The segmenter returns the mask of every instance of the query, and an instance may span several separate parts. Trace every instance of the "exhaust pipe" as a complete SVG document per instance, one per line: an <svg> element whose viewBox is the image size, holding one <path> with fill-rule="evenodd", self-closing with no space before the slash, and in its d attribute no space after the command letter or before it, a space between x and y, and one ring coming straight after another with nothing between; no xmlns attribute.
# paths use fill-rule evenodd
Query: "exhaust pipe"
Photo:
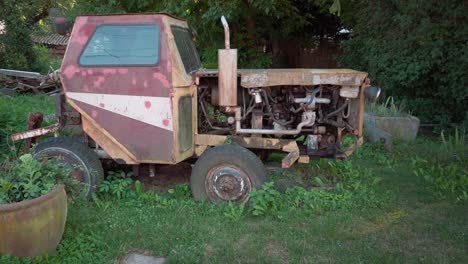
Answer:
<svg viewBox="0 0 468 264"><path fill-rule="evenodd" d="M229 26L224 16L222 16L221 19L222 24L224 28L225 38L225 49L230 49L230 37Z"/></svg>
<svg viewBox="0 0 468 264"><path fill-rule="evenodd" d="M237 49L230 49L230 37L229 26L224 16L220 17L224 28L225 38L225 49L218 49L218 67L219 71L218 76L219 100L219 105L226 107L233 107L237 106Z"/></svg>

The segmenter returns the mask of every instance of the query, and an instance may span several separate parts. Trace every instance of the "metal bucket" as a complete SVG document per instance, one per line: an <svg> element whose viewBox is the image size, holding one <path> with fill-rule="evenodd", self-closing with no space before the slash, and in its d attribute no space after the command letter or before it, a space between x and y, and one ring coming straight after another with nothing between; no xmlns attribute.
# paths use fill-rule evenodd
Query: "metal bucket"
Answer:
<svg viewBox="0 0 468 264"><path fill-rule="evenodd" d="M50 254L56 249L62 237L64 230L67 214L67 197L63 185L59 185L49 193L34 199L10 204L0 205L0 254L9 254L20 257L32 257L39 256L47 252Z"/></svg>

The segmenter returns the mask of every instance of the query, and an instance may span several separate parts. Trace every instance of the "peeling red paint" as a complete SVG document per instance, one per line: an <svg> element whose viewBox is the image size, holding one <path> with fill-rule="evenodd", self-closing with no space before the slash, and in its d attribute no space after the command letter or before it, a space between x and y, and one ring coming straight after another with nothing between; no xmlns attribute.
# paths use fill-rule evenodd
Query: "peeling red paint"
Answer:
<svg viewBox="0 0 468 264"><path fill-rule="evenodd" d="M82 35L80 36L76 36L73 40L74 43L77 43L81 45L85 44L87 42L88 38L86 35Z"/></svg>
<svg viewBox="0 0 468 264"><path fill-rule="evenodd" d="M166 66L166 70L169 72L173 69L172 68L171 60L167 60Z"/></svg>
<svg viewBox="0 0 468 264"><path fill-rule="evenodd" d="M100 76L97 78L98 79L93 82L95 87L101 87L102 84L105 80L105 78L101 76Z"/></svg>
<svg viewBox="0 0 468 264"><path fill-rule="evenodd" d="M75 21L74 26L61 68L62 76L61 76L64 92L111 94L120 95L159 97L172 98L172 76L171 53L168 41L172 41L165 32L170 30L164 22L164 15L157 14L147 15L141 15L78 16ZM84 67L77 64L87 42L98 27L104 24L146 24L156 23L161 26L159 64L154 66L141 66L123 67L115 65L92 67ZM98 98L97 107L75 102L80 113L88 115L100 126L108 132L110 136L116 139L139 160L171 160L171 153L173 154L174 133L167 130L113 114L112 105ZM155 109L155 103L150 100L146 103L145 98L142 102L142 107L151 111ZM172 115L165 115L160 118L163 126L170 127ZM159 148L152 148L155 144ZM133 137L128 137L130 132ZM105 106L99 104L101 101Z"/></svg>
<svg viewBox="0 0 468 264"><path fill-rule="evenodd" d="M155 78L159 80L163 86L168 86L170 85L165 75L162 74L158 72L154 72L156 73L153 73L153 78Z"/></svg>
<svg viewBox="0 0 468 264"><path fill-rule="evenodd" d="M73 65L68 65L65 69L63 73L66 77L70 79L71 78L78 72L79 72L79 68Z"/></svg>
<svg viewBox="0 0 468 264"><path fill-rule="evenodd" d="M103 103L99 103L99 106L102 108L106 107L105 106L105 104Z"/></svg>
<svg viewBox="0 0 468 264"><path fill-rule="evenodd" d="M115 69L109 68L111 69L104 69L103 72L105 74L114 74L118 71Z"/></svg>

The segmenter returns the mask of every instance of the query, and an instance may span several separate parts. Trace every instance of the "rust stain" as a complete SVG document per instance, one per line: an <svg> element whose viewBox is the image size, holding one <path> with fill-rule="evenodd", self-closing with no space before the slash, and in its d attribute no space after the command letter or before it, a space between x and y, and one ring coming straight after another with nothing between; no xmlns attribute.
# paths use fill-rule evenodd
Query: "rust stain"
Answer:
<svg viewBox="0 0 468 264"><path fill-rule="evenodd" d="M16 141L24 139L32 138L47 134L53 132L55 132L59 127L59 123L58 123L51 126L40 128L35 129L19 133L15 134L14 133L11 137L12 141Z"/></svg>

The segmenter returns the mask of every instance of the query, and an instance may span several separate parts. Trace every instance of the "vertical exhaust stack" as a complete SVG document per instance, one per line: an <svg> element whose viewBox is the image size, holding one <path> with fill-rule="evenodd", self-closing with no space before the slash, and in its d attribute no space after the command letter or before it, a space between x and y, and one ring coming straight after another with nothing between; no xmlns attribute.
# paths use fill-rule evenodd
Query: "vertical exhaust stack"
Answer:
<svg viewBox="0 0 468 264"><path fill-rule="evenodd" d="M221 21L223 25L225 34L225 49L218 49L218 64L219 72L218 76L219 96L219 105L221 106L232 107L237 106L237 49L230 49L230 44L229 27L227 22L224 16L222 16Z"/></svg>

